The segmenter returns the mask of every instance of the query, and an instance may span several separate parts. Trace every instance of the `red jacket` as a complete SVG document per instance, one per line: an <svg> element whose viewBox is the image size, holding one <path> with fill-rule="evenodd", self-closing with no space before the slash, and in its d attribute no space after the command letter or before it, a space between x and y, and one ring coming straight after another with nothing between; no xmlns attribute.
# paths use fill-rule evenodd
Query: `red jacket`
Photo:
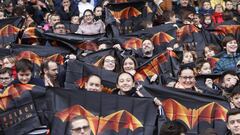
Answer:
<svg viewBox="0 0 240 135"><path fill-rule="evenodd" d="M213 21L215 24L219 24L224 22L223 17L223 13L220 13L214 12L212 16Z"/></svg>

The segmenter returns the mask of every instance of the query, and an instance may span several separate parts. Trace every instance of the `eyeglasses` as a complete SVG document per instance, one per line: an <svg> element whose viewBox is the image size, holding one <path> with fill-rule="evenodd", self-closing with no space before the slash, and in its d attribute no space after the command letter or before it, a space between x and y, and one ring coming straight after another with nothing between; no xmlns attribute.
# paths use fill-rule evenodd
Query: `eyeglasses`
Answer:
<svg viewBox="0 0 240 135"><path fill-rule="evenodd" d="M110 63L115 63L115 60L113 60L105 59L105 62Z"/></svg>
<svg viewBox="0 0 240 135"><path fill-rule="evenodd" d="M180 76L181 78L185 80L189 79L190 80L194 80L196 78L193 76Z"/></svg>
<svg viewBox="0 0 240 135"><path fill-rule="evenodd" d="M72 129L70 130L77 132L81 132L81 130L84 130L85 131L89 129L89 125L85 125L87 126L79 127Z"/></svg>

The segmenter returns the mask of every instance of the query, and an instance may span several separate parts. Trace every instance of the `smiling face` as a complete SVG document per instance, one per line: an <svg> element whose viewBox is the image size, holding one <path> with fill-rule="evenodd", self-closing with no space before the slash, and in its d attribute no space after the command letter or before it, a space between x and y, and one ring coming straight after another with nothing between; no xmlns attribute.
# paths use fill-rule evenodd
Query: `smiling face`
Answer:
<svg viewBox="0 0 240 135"><path fill-rule="evenodd" d="M127 73L123 73L118 77L117 88L121 89L119 90L123 92L128 92L129 91L135 86L134 81L131 75Z"/></svg>
<svg viewBox="0 0 240 135"><path fill-rule="evenodd" d="M210 58L214 56L215 54L214 50L212 50L208 47L205 47L204 49L204 53L206 58Z"/></svg>
<svg viewBox="0 0 240 135"><path fill-rule="evenodd" d="M148 55L153 53L154 47L153 43L149 40L144 40L142 44L142 48L143 54Z"/></svg>
<svg viewBox="0 0 240 135"><path fill-rule="evenodd" d="M194 87L196 82L195 77L193 70L189 69L185 69L183 70L182 70L178 80L181 86L182 86L186 89L188 88L192 88Z"/></svg>
<svg viewBox="0 0 240 135"><path fill-rule="evenodd" d="M106 56L104 60L103 67L106 71L107 70L113 71L114 70L116 65L115 62L116 62L115 58L111 56L107 56L107 58Z"/></svg>
<svg viewBox="0 0 240 135"><path fill-rule="evenodd" d="M236 40L233 40L229 41L226 45L226 50L228 54L231 54L236 53L237 49L238 49L238 45Z"/></svg>
<svg viewBox="0 0 240 135"><path fill-rule="evenodd" d="M85 23L88 23L89 24L93 22L94 17L92 13L93 12L87 11L86 11L84 15L84 19L83 17Z"/></svg>
<svg viewBox="0 0 240 135"><path fill-rule="evenodd" d="M123 66L123 68L125 72L132 72L130 71L135 70L135 65L134 61L130 58L128 58L124 61Z"/></svg>

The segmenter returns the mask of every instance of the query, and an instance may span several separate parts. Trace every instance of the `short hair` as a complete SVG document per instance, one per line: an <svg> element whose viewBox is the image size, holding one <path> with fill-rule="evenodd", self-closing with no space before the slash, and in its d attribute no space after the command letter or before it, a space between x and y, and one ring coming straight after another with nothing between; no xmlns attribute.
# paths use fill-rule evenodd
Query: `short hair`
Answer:
<svg viewBox="0 0 240 135"><path fill-rule="evenodd" d="M134 63L136 69L138 66L137 59L136 61L135 57L131 56L129 56L125 57L122 61L122 70L124 71L123 67L124 63L127 59L131 59Z"/></svg>
<svg viewBox="0 0 240 135"><path fill-rule="evenodd" d="M93 12L95 12L97 8L102 8L102 6L98 5L95 7L94 6Z"/></svg>
<svg viewBox="0 0 240 135"><path fill-rule="evenodd" d="M116 84L118 84L119 79L120 75L124 74L125 73L131 76L131 77L134 83L135 79L134 81L134 76L127 72L120 72L117 77Z"/></svg>
<svg viewBox="0 0 240 135"><path fill-rule="evenodd" d="M59 25L64 25L65 28L65 26L62 22L58 22L54 24L53 29L57 29L55 28Z"/></svg>
<svg viewBox="0 0 240 135"><path fill-rule="evenodd" d="M238 75L235 70L227 70L223 72L220 79L223 83L223 81L225 76L229 74L235 76L239 77L238 76Z"/></svg>
<svg viewBox="0 0 240 135"><path fill-rule="evenodd" d="M200 71L202 67L205 63L209 63L211 67L211 65L210 62L204 59L198 59L196 62L196 67L197 71Z"/></svg>
<svg viewBox="0 0 240 135"><path fill-rule="evenodd" d="M229 118L230 116L240 114L240 109L234 108L235 109L231 109L227 112L226 121L227 123L229 120Z"/></svg>
<svg viewBox="0 0 240 135"><path fill-rule="evenodd" d="M94 15L93 11L90 9L86 9L83 14L83 16L85 16L86 12L90 12L93 16Z"/></svg>
<svg viewBox="0 0 240 135"><path fill-rule="evenodd" d="M233 20L233 18L234 16L232 11L225 11L223 14L223 20L225 21L229 20Z"/></svg>
<svg viewBox="0 0 240 135"><path fill-rule="evenodd" d="M16 62L16 71L19 72L21 71L24 72L28 70L31 70L29 71L33 72L33 64L30 60L26 59L22 59Z"/></svg>
<svg viewBox="0 0 240 135"><path fill-rule="evenodd" d="M166 22L170 21L170 17L173 17L175 15L174 11L164 11L162 15L164 21Z"/></svg>
<svg viewBox="0 0 240 135"><path fill-rule="evenodd" d="M80 115L78 116L76 116L70 120L70 124L71 122L70 126L72 129L72 122L76 121L77 120L85 119L88 123L89 125L89 120L88 122L87 118L84 117Z"/></svg>
<svg viewBox="0 0 240 135"><path fill-rule="evenodd" d="M100 83L102 84L102 79L99 75L95 74L93 74L89 76L86 82L88 82L91 77L96 77L100 79Z"/></svg>
<svg viewBox="0 0 240 135"><path fill-rule="evenodd" d="M187 131L187 127L180 122L178 121L168 121L164 122L160 130L160 134L158 135L180 135L180 133L186 133Z"/></svg>
<svg viewBox="0 0 240 135"><path fill-rule="evenodd" d="M3 74L8 73L11 77L12 75L12 70L9 68L5 67L5 68L0 69L0 74Z"/></svg>
<svg viewBox="0 0 240 135"><path fill-rule="evenodd" d="M232 97L238 94L240 94L240 85L237 85L237 87L236 85L231 93L230 97Z"/></svg>
<svg viewBox="0 0 240 135"><path fill-rule="evenodd" d="M225 36L222 42L222 46L224 47L228 44L227 43L233 40L236 40L233 36L232 34L229 34Z"/></svg>

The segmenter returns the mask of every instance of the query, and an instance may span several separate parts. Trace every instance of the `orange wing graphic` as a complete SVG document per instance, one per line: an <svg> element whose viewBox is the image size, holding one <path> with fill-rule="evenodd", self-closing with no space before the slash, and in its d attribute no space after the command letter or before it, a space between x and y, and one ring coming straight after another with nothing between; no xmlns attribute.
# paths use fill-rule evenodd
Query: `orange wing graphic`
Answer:
<svg viewBox="0 0 240 135"><path fill-rule="evenodd" d="M98 49L98 45L96 43L88 41L82 43L78 45L77 44L77 48L79 48L83 50L97 51Z"/></svg>
<svg viewBox="0 0 240 135"><path fill-rule="evenodd" d="M123 47L126 49L133 49L138 50L136 49L142 48L142 39L138 38L132 38L124 42Z"/></svg>
<svg viewBox="0 0 240 135"><path fill-rule="evenodd" d="M56 113L56 115L55 116L59 118L62 122L70 121L72 119L77 116L82 116L86 118L89 122L89 125L94 135L100 134L100 133L104 132L104 130L108 129L112 129L117 132L118 132L123 128L127 128L133 131L138 128L143 126L139 120L134 116L130 113L124 110L119 111L111 114L105 117L99 117L94 115L86 109L80 105L75 105L60 112Z"/></svg>
<svg viewBox="0 0 240 135"><path fill-rule="evenodd" d="M200 121L206 121L209 123L210 123L214 120L221 120L225 121L226 120L226 116L227 110L226 108L218 104L219 103L212 102L203 106L198 109L189 109L184 106L178 102L173 99L168 99L163 101L163 107L165 112L167 116L170 120L182 120L190 129L195 127Z"/></svg>
<svg viewBox="0 0 240 135"><path fill-rule="evenodd" d="M119 20L124 19L129 19L131 17L136 17L142 14L139 10L133 7L129 7L125 8L120 11L111 11L112 15L117 19Z"/></svg>
<svg viewBox="0 0 240 135"><path fill-rule="evenodd" d="M36 28L34 27L28 27L28 28L24 30L22 37L23 38L34 38L34 39L39 37L36 35Z"/></svg>
<svg viewBox="0 0 240 135"><path fill-rule="evenodd" d="M192 25L184 25L186 26L182 26L179 30L178 28L176 35L177 33L177 38L180 40L181 39L185 36L190 35L194 32L199 32L200 31L196 26Z"/></svg>
<svg viewBox="0 0 240 135"><path fill-rule="evenodd" d="M24 84L15 84L10 86L4 90L3 94L0 94L0 108L1 110L5 110L6 109L9 102L12 98L17 98L21 96L23 92L32 90L32 88L36 85Z"/></svg>
<svg viewBox="0 0 240 135"><path fill-rule="evenodd" d="M20 29L12 25L7 25L3 27L0 31L0 33L1 37L6 36L7 37L15 34L19 34L17 33L21 30Z"/></svg>
<svg viewBox="0 0 240 135"><path fill-rule="evenodd" d="M240 31L240 25L221 25L219 26L215 28L215 29L218 31L213 33L216 34L223 34L221 35L232 34L234 35L238 32L236 31Z"/></svg>
<svg viewBox="0 0 240 135"><path fill-rule="evenodd" d="M173 38L173 37L164 32L160 32L155 34L154 35L151 39L152 40L154 45L161 45L161 43L168 43L175 38Z"/></svg>
<svg viewBox="0 0 240 135"><path fill-rule="evenodd" d="M155 74L160 74L160 66L159 68L160 64L161 64L168 61L167 58L168 54L170 56L176 54L172 51L168 51L163 54L161 54L156 57L150 62L146 65L145 65L138 70L137 71L135 75L134 76L135 81L144 81L147 77L151 77Z"/></svg>
<svg viewBox="0 0 240 135"><path fill-rule="evenodd" d="M54 54L54 55L49 56L45 59L47 60L50 60L56 62L58 64L63 65L64 63L64 57L62 55L58 54Z"/></svg>
<svg viewBox="0 0 240 135"><path fill-rule="evenodd" d="M23 59L27 59L31 61L39 66L41 65L42 61L42 59L36 54L30 51L24 51L20 53L17 57L18 60Z"/></svg>

